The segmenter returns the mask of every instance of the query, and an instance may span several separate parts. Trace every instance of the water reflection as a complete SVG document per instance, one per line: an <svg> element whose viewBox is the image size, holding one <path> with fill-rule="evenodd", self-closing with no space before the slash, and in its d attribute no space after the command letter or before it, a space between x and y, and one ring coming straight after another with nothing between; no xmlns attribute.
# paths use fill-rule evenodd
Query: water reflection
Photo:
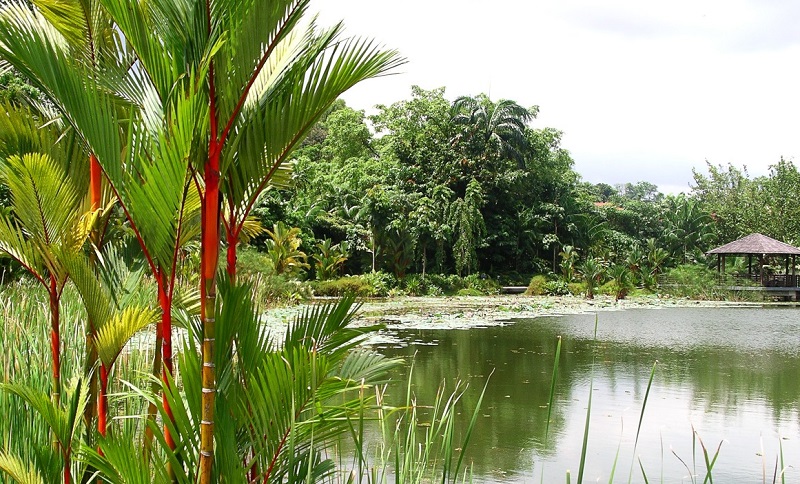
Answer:
<svg viewBox="0 0 800 484"><path fill-rule="evenodd" d="M680 456L694 472L703 472L701 453L697 452L697 467L692 469L693 426L707 447L715 447L725 439L714 474L721 482L761 480L764 466L771 476L781 436L788 465L798 455L800 382L797 376L800 369L800 312L796 309L695 309L636 310L600 313L597 341L593 341L595 315L576 315L520 320L505 326L465 330L411 330L397 333L402 340L417 343L383 350L387 355L411 357L416 353L412 383L420 402L432 401L441 381L468 380L473 389L465 396L466 408L473 408L486 379L494 370L468 453L479 479L488 481L563 482L566 469L577 472L592 375L593 395L586 480L608 479L619 446L618 480L627 482L630 464L635 462L634 482L643 482L632 452L641 406L654 360L659 362L637 449L651 483L664 473L665 482L680 482L690 474L672 452ZM545 424L556 343L559 334L563 339L556 396L549 437L545 442ZM786 475L790 482L800 475L792 467ZM466 426L471 415L463 413L458 424ZM404 393L398 386L395 396Z"/></svg>

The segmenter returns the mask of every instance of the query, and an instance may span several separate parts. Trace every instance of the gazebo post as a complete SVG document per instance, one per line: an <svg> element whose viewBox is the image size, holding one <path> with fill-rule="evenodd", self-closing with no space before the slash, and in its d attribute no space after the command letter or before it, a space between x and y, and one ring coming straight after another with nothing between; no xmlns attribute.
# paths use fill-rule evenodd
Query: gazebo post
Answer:
<svg viewBox="0 0 800 484"><path fill-rule="evenodd" d="M792 255L792 286L797 287L796 270L796 255Z"/></svg>
<svg viewBox="0 0 800 484"><path fill-rule="evenodd" d="M752 254L748 254L748 279L752 280Z"/></svg>
<svg viewBox="0 0 800 484"><path fill-rule="evenodd" d="M784 271L785 277L785 287L790 287L791 285L789 279L789 266L790 258L788 254L786 255L785 264L785 273Z"/></svg>

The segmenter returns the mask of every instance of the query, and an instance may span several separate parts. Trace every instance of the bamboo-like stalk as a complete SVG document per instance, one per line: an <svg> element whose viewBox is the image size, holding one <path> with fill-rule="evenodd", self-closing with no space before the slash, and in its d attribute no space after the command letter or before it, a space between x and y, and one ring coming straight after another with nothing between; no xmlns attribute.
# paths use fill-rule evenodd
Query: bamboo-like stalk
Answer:
<svg viewBox="0 0 800 484"><path fill-rule="evenodd" d="M60 358L60 326L59 299L57 280L55 275L50 274L50 283L48 288L49 296L49 302L51 321L51 351L53 367L52 366L53 376L53 400L57 406L60 402L61 379Z"/></svg>
<svg viewBox="0 0 800 484"><path fill-rule="evenodd" d="M87 428L90 428L91 421L96 415L98 418L98 431L101 430L99 421L101 411L100 406L101 395L98 389L98 376L93 370L98 360L97 350L95 345L96 337L96 324L89 316L85 331L85 344L86 358L84 366L84 373L89 379L89 388L88 401L84 413L84 418ZM89 181L90 209L94 212L101 209L102 195L101 187L102 173L102 168L94 153L89 154L89 167L90 177ZM93 244L100 250L102 234L100 228L94 227L91 232L90 237ZM93 251L90 260L93 266L97 260ZM102 435L106 435L101 431Z"/></svg>
<svg viewBox="0 0 800 484"><path fill-rule="evenodd" d="M201 378L202 382L199 479L200 484L212 484L212 467L214 456L214 420L216 385L216 378L214 360L216 296L216 274L219 256L220 190L220 156L221 144L218 138L218 126L213 61L209 69L210 131L209 156L204 168L205 192L201 202L201 315L203 336L202 347L202 361ZM210 9L208 26L210 31Z"/></svg>
<svg viewBox="0 0 800 484"><path fill-rule="evenodd" d="M108 407L108 379L110 371L110 368L104 364L101 364L100 368L99 383L99 390L97 398L98 420L98 430L101 436L106 437L107 433ZM102 454L102 450L100 450L101 456Z"/></svg>
<svg viewBox="0 0 800 484"><path fill-rule="evenodd" d="M159 304L162 312L159 331L161 336L162 372L162 380L166 389L173 374L172 351L172 335L171 312L172 301L166 283L163 273L157 277L157 288ZM174 423L174 418L165 392L162 396L162 403L168 419ZM175 450L175 442L173 437L170 433L168 426L164 426L164 433L165 440L169 448ZM157 353L160 348L156 348Z"/></svg>
<svg viewBox="0 0 800 484"><path fill-rule="evenodd" d="M226 260L227 264L226 271L231 283L235 283L237 271L236 267L237 259L237 254L238 236L230 230L227 230L227 237Z"/></svg>

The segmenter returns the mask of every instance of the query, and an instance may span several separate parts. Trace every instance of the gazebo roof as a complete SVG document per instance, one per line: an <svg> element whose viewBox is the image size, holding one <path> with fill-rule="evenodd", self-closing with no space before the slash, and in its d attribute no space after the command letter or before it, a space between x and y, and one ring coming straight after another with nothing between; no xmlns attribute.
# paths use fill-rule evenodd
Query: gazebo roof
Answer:
<svg viewBox="0 0 800 484"><path fill-rule="evenodd" d="M708 254L760 254L783 255L800 255L800 249L785 243L758 233L754 233L709 251Z"/></svg>

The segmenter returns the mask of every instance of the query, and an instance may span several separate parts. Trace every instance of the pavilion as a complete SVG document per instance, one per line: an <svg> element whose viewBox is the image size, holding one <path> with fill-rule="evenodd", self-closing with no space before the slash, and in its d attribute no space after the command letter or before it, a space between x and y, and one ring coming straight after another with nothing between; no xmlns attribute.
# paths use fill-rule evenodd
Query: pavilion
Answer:
<svg viewBox="0 0 800 484"><path fill-rule="evenodd" d="M800 248L795 247L758 233L754 233L747 236L719 247L707 252L708 255L717 254L717 269L721 277L725 272L725 263L727 256L746 256L748 260L748 281L759 283L762 288L798 288L798 279L795 268L796 256L800 254ZM783 274L767 274L763 269L767 262L767 257L783 257L785 261L785 269ZM757 259L758 264L757 273L753 274L753 261L754 255Z"/></svg>

